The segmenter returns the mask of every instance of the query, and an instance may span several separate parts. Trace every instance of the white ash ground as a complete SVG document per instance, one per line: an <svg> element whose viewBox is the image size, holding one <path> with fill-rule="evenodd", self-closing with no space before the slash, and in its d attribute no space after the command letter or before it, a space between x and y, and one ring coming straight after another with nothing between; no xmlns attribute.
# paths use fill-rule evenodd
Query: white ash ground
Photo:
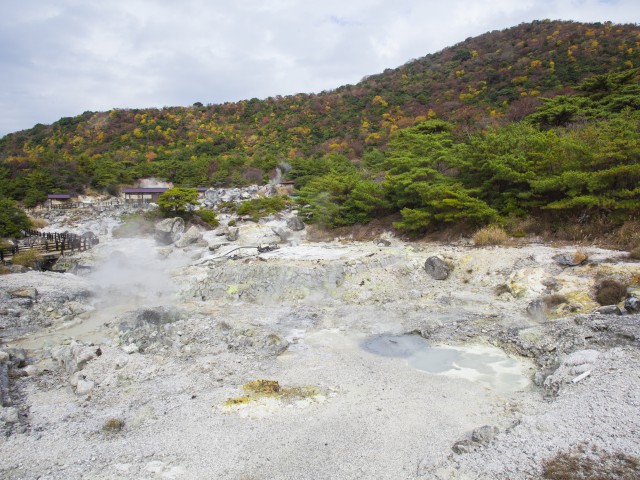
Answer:
<svg viewBox="0 0 640 480"><path fill-rule="evenodd" d="M63 290L77 281L79 290L88 284L96 296L91 301L95 315L113 298L123 299L124 308L101 321L109 324L98 332L83 332L74 355L89 358L75 374L50 357L57 345L70 343L57 338L48 348L28 352L40 373L17 379L22 417L9 436L0 440L0 478L102 479L177 478L278 479L411 479L415 478L524 479L540 476L543 461L558 451L582 442L640 457L638 420L640 356L632 338L618 347L590 344L571 322L530 319L525 307L550 289L568 298L558 309L589 311L596 306L588 293L601 276L632 276L640 273L637 264L625 263L621 253L587 247L591 262L582 266L562 268L552 259L558 252L573 252L576 248L542 246L474 248L463 245L406 244L390 238L390 246L357 242L306 243L302 234L273 252L259 254L251 249L239 250L235 260L219 259L220 254L235 247L279 241L270 227L284 222L275 218L269 223L241 225L238 241L229 242L214 233L205 234L206 243L182 249L152 246L147 240L110 240L82 256L88 264L109 266L88 276L59 282ZM546 344L548 329L576 331L568 350L594 349L600 351L591 364L564 365L548 380L559 386L558 398L545 400L542 389L532 384L518 392L503 392L481 383L417 371L404 358L382 357L362 349L362 342L374 335L419 331L436 343L494 345L505 331L534 346ZM320 394L306 398L265 398L236 407L225 407L226 400L243 395L242 385L256 379L273 379L285 387L315 386ZM166 323L122 332L117 325L162 304L175 306L181 314ZM482 425L494 425L501 431L489 445L466 454L453 454L452 446ZM3 290L32 286L45 292L52 273L0 276ZM422 267L426 258L436 253L455 265L450 277L442 282L429 278ZM141 266L125 256L133 245L145 245L150 290L145 292ZM50 325L39 325L31 334L44 338L63 323L52 317ZM109 433L102 430L109 418L124 421L122 431ZM578 383L571 382L586 367L591 374ZM116 250L120 268L110 266ZM206 246L226 243L213 252ZM558 359L568 358L558 346ZM536 371L531 362L530 380Z"/></svg>

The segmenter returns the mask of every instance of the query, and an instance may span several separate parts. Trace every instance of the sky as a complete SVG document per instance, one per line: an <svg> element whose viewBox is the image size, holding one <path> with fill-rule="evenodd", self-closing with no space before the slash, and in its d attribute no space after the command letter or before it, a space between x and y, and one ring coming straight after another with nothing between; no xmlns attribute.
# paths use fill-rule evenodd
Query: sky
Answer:
<svg viewBox="0 0 640 480"><path fill-rule="evenodd" d="M0 5L0 136L89 111L105 111L114 108L136 108L212 104L296 93L316 93L359 81L365 76L382 72L488 31L505 29L531 20L556 19L590 22L640 23L640 0L218 0L1 0Z"/></svg>

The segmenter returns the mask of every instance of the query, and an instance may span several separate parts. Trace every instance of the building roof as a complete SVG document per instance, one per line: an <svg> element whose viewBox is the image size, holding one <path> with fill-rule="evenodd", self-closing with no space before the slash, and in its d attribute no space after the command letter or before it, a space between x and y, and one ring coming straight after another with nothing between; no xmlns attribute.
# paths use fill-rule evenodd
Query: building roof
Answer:
<svg viewBox="0 0 640 480"><path fill-rule="evenodd" d="M48 194L47 197L49 199L63 200L67 200L71 198L71 195L67 194Z"/></svg>
<svg viewBox="0 0 640 480"><path fill-rule="evenodd" d="M156 193L163 193L170 189L167 187L150 187L148 188L124 188L122 193L128 194L126 193L135 194L142 194L147 193L151 194ZM207 189L207 187L197 187L196 190L200 192L205 192Z"/></svg>
<svg viewBox="0 0 640 480"><path fill-rule="evenodd" d="M124 188L124 193L163 193L169 189L170 188L164 187L155 187L153 188Z"/></svg>

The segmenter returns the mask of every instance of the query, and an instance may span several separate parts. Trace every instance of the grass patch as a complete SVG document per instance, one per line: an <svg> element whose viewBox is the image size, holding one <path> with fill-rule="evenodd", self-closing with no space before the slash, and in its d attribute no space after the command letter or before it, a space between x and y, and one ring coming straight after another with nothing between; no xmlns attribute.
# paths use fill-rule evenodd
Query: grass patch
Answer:
<svg viewBox="0 0 640 480"><path fill-rule="evenodd" d="M550 480L632 480L640 478L640 459L620 452L611 453L600 449L594 446L590 447L582 445L568 451L560 452L544 463L543 478Z"/></svg>
<svg viewBox="0 0 640 480"><path fill-rule="evenodd" d="M509 239L509 237L505 231L500 227L495 225L491 225L480 229L474 234L472 238L476 246L504 245Z"/></svg>

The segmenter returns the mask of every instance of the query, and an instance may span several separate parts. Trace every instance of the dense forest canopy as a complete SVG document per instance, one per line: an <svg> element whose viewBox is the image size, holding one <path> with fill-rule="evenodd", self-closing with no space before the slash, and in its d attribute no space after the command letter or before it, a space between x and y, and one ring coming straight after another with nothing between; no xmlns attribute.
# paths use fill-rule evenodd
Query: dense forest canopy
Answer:
<svg viewBox="0 0 640 480"><path fill-rule="evenodd" d="M31 207L53 192L78 193L91 189L116 193L120 186L144 177L161 177L180 186L238 186L266 181L283 161L292 166L287 178L294 180L311 219L328 226L358 224L382 215L396 215L396 227L414 234L459 221L478 226L512 216L542 215L549 210L573 215L596 212L620 219L638 213L640 171L638 137L640 97L640 27L634 25L592 24L558 21L538 21L468 39L454 46L333 91L211 105L88 112L0 138L0 193Z"/></svg>

